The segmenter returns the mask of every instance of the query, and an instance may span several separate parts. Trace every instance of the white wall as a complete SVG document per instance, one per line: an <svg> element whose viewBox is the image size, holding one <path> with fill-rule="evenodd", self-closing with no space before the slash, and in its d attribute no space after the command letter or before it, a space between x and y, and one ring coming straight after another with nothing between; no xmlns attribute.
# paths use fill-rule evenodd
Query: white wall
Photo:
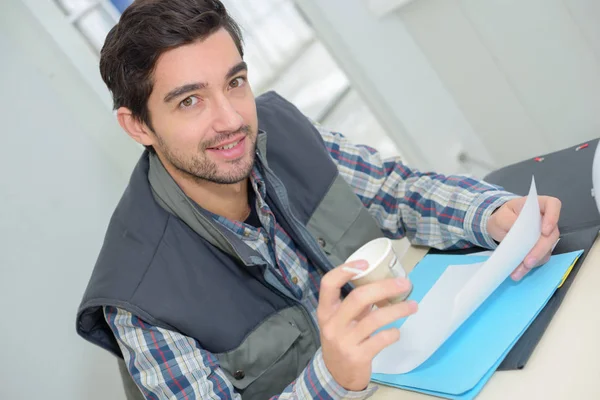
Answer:
<svg viewBox="0 0 600 400"><path fill-rule="evenodd" d="M461 171L455 160L460 149L494 168L556 150L600 136L600 23L600 3L596 0L386 0L296 0L350 79L375 108L406 159L419 168L452 172ZM381 16L369 10L369 3L397 4L397 8ZM478 174L484 169L472 168L471 172Z"/></svg>
<svg viewBox="0 0 600 400"><path fill-rule="evenodd" d="M477 136L425 56L403 24L394 18L379 18L370 12L366 0L296 0L299 7L312 23L319 36L346 73L352 83L361 93L394 141L406 161L412 165L424 169L435 169L442 172L459 170L460 166L455 156L467 145L487 160L492 158Z"/></svg>
<svg viewBox="0 0 600 400"><path fill-rule="evenodd" d="M75 333L75 313L101 245L107 223L125 185L139 150L120 130L105 103L83 78L25 5L18 0L3 0L0 6L0 177L0 301L3 313L0 323L0 342L3 350L0 359L0 399L125 399L115 359L104 351L84 341Z"/></svg>
<svg viewBox="0 0 600 400"><path fill-rule="evenodd" d="M400 9L396 15L405 25L436 71L467 119L492 155L503 164L570 146L600 136L600 21L600 2L593 0L457 0L450 1L420 0Z"/></svg>

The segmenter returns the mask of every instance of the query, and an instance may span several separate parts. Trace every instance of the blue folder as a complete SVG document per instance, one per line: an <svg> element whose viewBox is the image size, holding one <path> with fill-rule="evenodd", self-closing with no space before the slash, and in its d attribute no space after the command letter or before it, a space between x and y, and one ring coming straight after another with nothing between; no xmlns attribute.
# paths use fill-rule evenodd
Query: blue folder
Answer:
<svg viewBox="0 0 600 400"><path fill-rule="evenodd" d="M403 374L373 374L372 381L379 383L450 399L472 399L477 396L503 359L546 304L582 251L577 251L553 256L544 266L535 269L519 282L514 282L508 277L490 296L454 333L430 358L413 371ZM457 255L436 255L432 254L424 257L409 275L414 287L410 298L418 302L422 299L449 265L460 265L484 262L489 257ZM401 319L392 325L400 328L405 319Z"/></svg>

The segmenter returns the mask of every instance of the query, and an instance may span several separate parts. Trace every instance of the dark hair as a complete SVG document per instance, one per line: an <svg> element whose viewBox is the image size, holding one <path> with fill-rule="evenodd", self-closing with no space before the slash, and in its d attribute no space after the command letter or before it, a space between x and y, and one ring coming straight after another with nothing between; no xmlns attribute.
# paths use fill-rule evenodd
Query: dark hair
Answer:
<svg viewBox="0 0 600 400"><path fill-rule="evenodd" d="M103 80L112 94L114 108L125 107L129 108L134 116L152 128L147 102L153 88L153 80L152 75L159 56L170 49L204 39L221 28L228 31L243 58L242 37L240 28L228 13L220 0L136 0L123 13L118 24L113 27L108 34L101 52L100 63L100 72Z"/></svg>

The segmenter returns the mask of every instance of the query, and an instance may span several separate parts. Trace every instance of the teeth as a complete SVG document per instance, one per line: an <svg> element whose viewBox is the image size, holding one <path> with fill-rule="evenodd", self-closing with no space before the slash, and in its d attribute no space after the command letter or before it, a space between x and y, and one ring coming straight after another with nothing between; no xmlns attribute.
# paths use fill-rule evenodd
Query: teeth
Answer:
<svg viewBox="0 0 600 400"><path fill-rule="evenodd" d="M219 150L225 150L230 149L236 146L239 142L239 141L232 143L228 145L216 148Z"/></svg>

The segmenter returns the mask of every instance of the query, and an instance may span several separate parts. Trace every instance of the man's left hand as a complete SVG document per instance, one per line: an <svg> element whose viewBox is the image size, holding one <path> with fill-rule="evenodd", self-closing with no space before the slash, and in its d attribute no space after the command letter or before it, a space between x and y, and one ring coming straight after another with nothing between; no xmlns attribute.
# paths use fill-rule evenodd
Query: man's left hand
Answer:
<svg viewBox="0 0 600 400"><path fill-rule="evenodd" d="M519 266L512 272L511 276L513 280L518 281L524 276L533 268L542 265L548 261L550 257L552 249L559 238L558 222L561 208L561 203L559 199L547 196L538 196L540 211L542 215L542 226L541 237ZM494 212L488 221L487 228L488 232L495 241L500 242L506 235L516 220L526 201L526 196L508 201Z"/></svg>

